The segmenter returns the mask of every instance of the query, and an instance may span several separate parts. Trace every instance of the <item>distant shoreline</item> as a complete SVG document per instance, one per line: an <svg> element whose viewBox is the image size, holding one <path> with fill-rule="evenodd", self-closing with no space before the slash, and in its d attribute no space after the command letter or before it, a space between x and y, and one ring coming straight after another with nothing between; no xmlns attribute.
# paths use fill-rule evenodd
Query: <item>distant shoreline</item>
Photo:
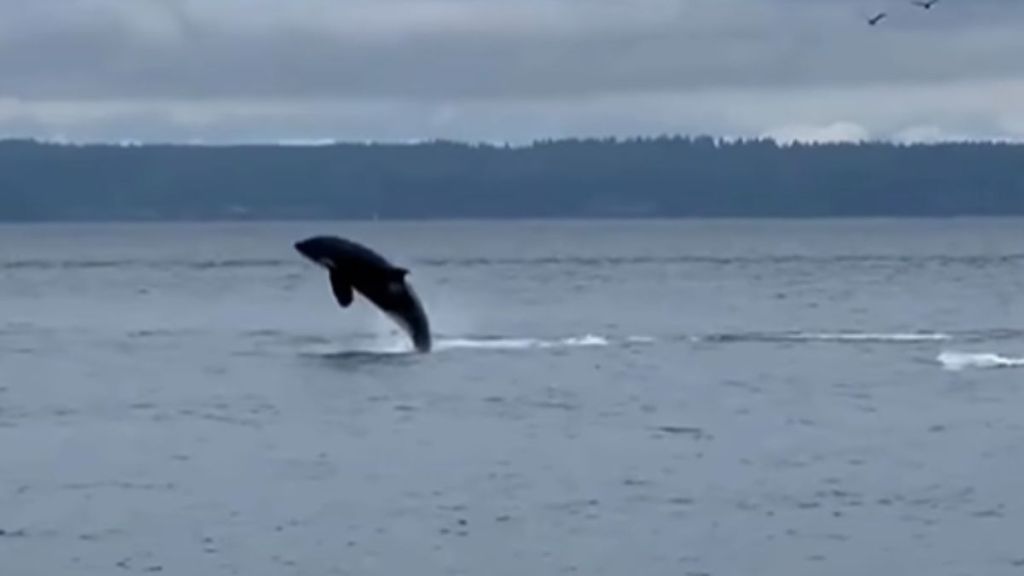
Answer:
<svg viewBox="0 0 1024 576"><path fill-rule="evenodd" d="M707 137L665 137L645 139L579 139L544 141L521 147L434 142L409 144L226 145L222 146L172 145L57 144L10 140L0 142L0 222L292 221L317 219L355 221L731 219L941 218L1024 216L1024 144L998 142L917 144L873 143L851 144L779 144L771 140L724 140Z"/></svg>
<svg viewBox="0 0 1024 576"><path fill-rule="evenodd" d="M396 224L467 224L474 223L543 224L630 223L668 224L705 222L724 223L734 222L739 223L761 222L768 223L853 222L861 221L884 222L940 221L1001 221L1014 222L1024 220L1024 214L996 215L966 215L923 216L817 216L795 217L759 216L741 217L608 217L478 218L439 218L381 219L336 218L330 219L311 218L221 219L102 219L0 220L1 227L62 225L228 225L251 224L256 225L338 223L391 225Z"/></svg>

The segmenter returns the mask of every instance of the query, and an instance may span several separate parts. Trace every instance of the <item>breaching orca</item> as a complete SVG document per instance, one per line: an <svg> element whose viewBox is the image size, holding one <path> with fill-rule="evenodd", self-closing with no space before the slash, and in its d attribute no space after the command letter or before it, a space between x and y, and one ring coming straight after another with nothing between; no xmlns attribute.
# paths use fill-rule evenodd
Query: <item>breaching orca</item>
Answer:
<svg viewBox="0 0 1024 576"><path fill-rule="evenodd" d="M355 289L400 325L411 338L416 350L420 352L429 352L432 344L429 322L418 297L406 279L409 270L394 265L372 250L353 241L331 236L315 236L295 243L294 247L299 253L328 270L333 293L338 303L343 307L347 307L352 303Z"/></svg>

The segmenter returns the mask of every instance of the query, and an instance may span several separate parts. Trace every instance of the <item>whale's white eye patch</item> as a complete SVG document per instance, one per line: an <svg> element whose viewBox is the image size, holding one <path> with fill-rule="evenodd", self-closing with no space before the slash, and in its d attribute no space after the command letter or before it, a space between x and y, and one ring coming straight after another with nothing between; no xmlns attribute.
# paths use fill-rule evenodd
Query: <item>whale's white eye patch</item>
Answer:
<svg viewBox="0 0 1024 576"><path fill-rule="evenodd" d="M394 295L401 294L404 290L404 286L402 282L398 281L393 281L388 283L388 291L392 294L396 294Z"/></svg>

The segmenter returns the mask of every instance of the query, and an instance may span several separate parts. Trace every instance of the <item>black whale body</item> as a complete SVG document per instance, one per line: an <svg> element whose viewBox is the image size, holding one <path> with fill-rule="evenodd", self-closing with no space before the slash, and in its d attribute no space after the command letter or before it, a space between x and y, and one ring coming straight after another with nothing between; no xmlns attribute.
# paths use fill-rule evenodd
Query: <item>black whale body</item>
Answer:
<svg viewBox="0 0 1024 576"><path fill-rule="evenodd" d="M430 352L432 345L432 338L428 319L419 298L406 279L407 269L394 265L382 256L369 248L353 241L333 236L314 236L295 243L294 247L299 253L328 270L333 293L338 303L344 308L352 304L355 290L359 292L403 328L410 337L416 350L420 352Z"/></svg>

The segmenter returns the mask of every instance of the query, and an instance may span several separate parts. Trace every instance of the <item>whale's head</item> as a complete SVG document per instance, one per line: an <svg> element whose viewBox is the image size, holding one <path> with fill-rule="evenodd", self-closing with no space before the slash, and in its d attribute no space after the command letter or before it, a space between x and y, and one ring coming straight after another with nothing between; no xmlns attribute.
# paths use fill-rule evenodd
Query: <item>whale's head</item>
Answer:
<svg viewBox="0 0 1024 576"><path fill-rule="evenodd" d="M335 239L328 237L312 237L296 242L293 247L301 254L308 259L328 269L333 269L341 265L338 261L339 255L338 247Z"/></svg>

